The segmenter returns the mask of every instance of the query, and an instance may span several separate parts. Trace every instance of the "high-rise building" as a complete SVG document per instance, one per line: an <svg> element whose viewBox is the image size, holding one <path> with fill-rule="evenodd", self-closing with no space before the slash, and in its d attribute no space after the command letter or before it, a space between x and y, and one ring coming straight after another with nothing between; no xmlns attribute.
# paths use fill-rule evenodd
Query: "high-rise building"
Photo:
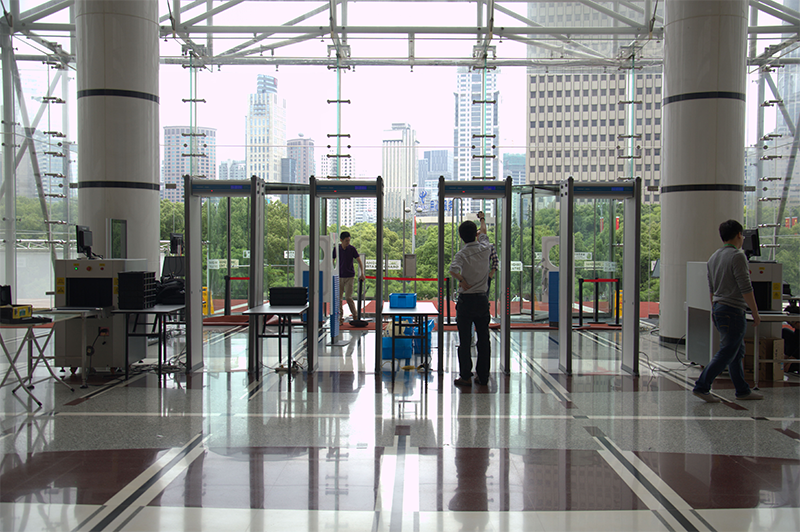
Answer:
<svg viewBox="0 0 800 532"><path fill-rule="evenodd" d="M555 184L571 176L580 181L613 181L623 178L640 176L643 181L643 201L653 203L660 201L658 191L648 191L648 186L660 186L661 110L662 86L661 67L651 71L639 69L621 70L602 67L552 67L539 66L529 68L528 92L529 96L528 115L529 128L527 157L528 183ZM581 2L532 3L528 4L528 19L545 26L562 23L575 26L594 27L614 26L619 21ZM578 53L613 58L622 53L632 54L630 48L624 48L618 40L608 39L575 44ZM638 61L661 54L661 44L653 42L633 50ZM529 58L552 58L551 48L529 46ZM618 13L629 18L641 16L620 4Z"/></svg>
<svg viewBox="0 0 800 532"><path fill-rule="evenodd" d="M321 164L320 173L322 177L332 176L336 176L344 178L355 178L355 163L353 157L337 157L335 149L331 149L327 155L321 159ZM352 226L355 222L355 213L353 199L340 199L338 200L328 200L327 205L327 222L328 226L334 226L338 223L342 226L347 227Z"/></svg>
<svg viewBox="0 0 800 532"><path fill-rule="evenodd" d="M285 99L279 97L277 79L267 75L258 75L257 82L257 93L249 95L249 108L246 120L246 167L248 176L255 175L269 182L281 182L281 159L286 157L286 143L285 126L286 104Z"/></svg>
<svg viewBox="0 0 800 532"><path fill-rule="evenodd" d="M229 179L234 180L242 180L247 179L245 160L233 160L229 159L220 163L217 178L221 180L225 180Z"/></svg>
<svg viewBox="0 0 800 532"><path fill-rule="evenodd" d="M386 186L384 219L401 219L403 214L403 200L413 202L412 191L412 184L417 183L418 162L416 133L408 123L393 123L391 130L384 131L382 146L382 175Z"/></svg>
<svg viewBox="0 0 800 532"><path fill-rule="evenodd" d="M526 174L525 170L526 158L524 154L503 153L503 166L502 179L505 179L511 176L513 185L522 185L526 184Z"/></svg>
<svg viewBox="0 0 800 532"><path fill-rule="evenodd" d="M186 126L164 126L164 152L161 183L160 198L175 202L184 202L184 176L189 175L196 178L216 179L216 129L199 127L194 128Z"/></svg>
<svg viewBox="0 0 800 532"><path fill-rule="evenodd" d="M453 171L456 180L491 179L499 179L499 151L497 139L499 138L497 74L497 70L471 70L466 67L458 67L457 74L455 98L454 165ZM464 200L463 207L466 212L476 212L481 209L481 202L474 202L472 206L469 200Z"/></svg>
<svg viewBox="0 0 800 532"><path fill-rule="evenodd" d="M305 184L309 184L309 177L316 174L315 155L315 148L314 139L306 138L300 133L299 138L288 140L287 145L287 157L294 160L296 164L296 183ZM306 219L308 215L308 203L305 197L301 195L293 195L288 198L289 208L291 216L300 219Z"/></svg>
<svg viewBox="0 0 800 532"><path fill-rule="evenodd" d="M310 175L315 175L315 145L313 139L306 138L300 133L299 138L288 140L287 145L287 157L297 161L297 171L298 183L308 184Z"/></svg>

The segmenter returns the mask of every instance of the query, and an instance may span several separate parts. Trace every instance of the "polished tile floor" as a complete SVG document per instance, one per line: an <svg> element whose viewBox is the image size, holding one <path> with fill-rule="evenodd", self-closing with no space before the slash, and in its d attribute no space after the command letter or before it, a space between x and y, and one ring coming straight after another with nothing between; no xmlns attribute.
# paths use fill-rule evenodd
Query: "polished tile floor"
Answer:
<svg viewBox="0 0 800 532"><path fill-rule="evenodd" d="M642 376L634 378L619 372L618 332L579 332L574 337L575 374L568 377L557 372L557 333L513 329L511 375L494 372L488 386L459 389L454 386L455 333L445 333L443 374L398 370L393 378L388 364L375 371L373 333L344 332L345 346L332 347L326 334L320 337L319 372L290 374L269 371L278 364L276 340L267 340L264 373L258 379L246 372L247 330L231 327L205 330L204 369L191 375L139 373L127 381L101 373L91 376L89 388L71 392L40 369L35 373L35 393L44 403L41 408L8 383L0 389L3 411L0 426L0 530L141 530L288 531L625 530L800 530L800 378L790 375L784 382L762 383L763 402L737 402L724 375L714 389L725 401L711 406L690 395L690 388L700 369L682 365L672 347L660 346L650 331L641 332ZM169 340L169 354L181 354L184 339L178 336ZM299 333L293 342L302 363L304 347ZM497 337L493 337L493 370L497 369Z"/></svg>

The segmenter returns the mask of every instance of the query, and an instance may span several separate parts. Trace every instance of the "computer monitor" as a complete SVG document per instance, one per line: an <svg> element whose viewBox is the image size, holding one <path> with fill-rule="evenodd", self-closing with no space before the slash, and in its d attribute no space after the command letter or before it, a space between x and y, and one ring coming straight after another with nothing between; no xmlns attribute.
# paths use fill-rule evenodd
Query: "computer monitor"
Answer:
<svg viewBox="0 0 800 532"><path fill-rule="evenodd" d="M91 249L93 243L92 240L92 233L88 226L78 226L76 228L76 234L77 250L78 254L85 254L88 258L92 258Z"/></svg>
<svg viewBox="0 0 800 532"><path fill-rule="evenodd" d="M760 243L758 229L745 229L743 232L744 242L742 248L748 259L754 256L760 256Z"/></svg>
<svg viewBox="0 0 800 532"><path fill-rule="evenodd" d="M183 255L184 243L184 235L181 233L170 233L170 253L174 255Z"/></svg>

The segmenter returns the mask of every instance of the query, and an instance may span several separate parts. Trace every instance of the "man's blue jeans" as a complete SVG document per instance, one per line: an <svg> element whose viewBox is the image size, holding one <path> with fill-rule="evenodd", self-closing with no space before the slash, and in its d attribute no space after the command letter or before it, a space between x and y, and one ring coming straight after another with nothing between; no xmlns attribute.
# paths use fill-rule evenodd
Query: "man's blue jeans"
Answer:
<svg viewBox="0 0 800 532"><path fill-rule="evenodd" d="M477 334L477 355L476 372L479 380L484 383L488 380L490 371L490 348L489 323L491 319L488 299L484 293L471 293L469 294L459 294L456 310L457 327L459 335L459 342L458 353L460 378L468 380L472 378L472 371L471 342L473 324Z"/></svg>
<svg viewBox="0 0 800 532"><path fill-rule="evenodd" d="M735 387L737 397L747 396L751 391L749 385L745 382L742 363L745 352L744 336L746 329L746 319L744 310L717 303L714 303L712 313L714 324L720 334L720 348L695 383L694 392L708 393L714 380L727 366L730 377Z"/></svg>

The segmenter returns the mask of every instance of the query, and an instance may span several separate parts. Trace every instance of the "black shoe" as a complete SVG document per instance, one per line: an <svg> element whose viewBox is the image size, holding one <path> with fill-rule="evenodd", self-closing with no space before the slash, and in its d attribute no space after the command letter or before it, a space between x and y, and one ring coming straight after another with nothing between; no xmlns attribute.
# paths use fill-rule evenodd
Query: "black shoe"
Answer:
<svg viewBox="0 0 800 532"><path fill-rule="evenodd" d="M455 379L454 384L457 386L472 386L472 383L470 379L466 379L462 378L458 377L460 378Z"/></svg>
<svg viewBox="0 0 800 532"><path fill-rule="evenodd" d="M488 378L484 380L482 380L476 375L474 378L474 382L479 385L481 386L485 386L488 385Z"/></svg>

